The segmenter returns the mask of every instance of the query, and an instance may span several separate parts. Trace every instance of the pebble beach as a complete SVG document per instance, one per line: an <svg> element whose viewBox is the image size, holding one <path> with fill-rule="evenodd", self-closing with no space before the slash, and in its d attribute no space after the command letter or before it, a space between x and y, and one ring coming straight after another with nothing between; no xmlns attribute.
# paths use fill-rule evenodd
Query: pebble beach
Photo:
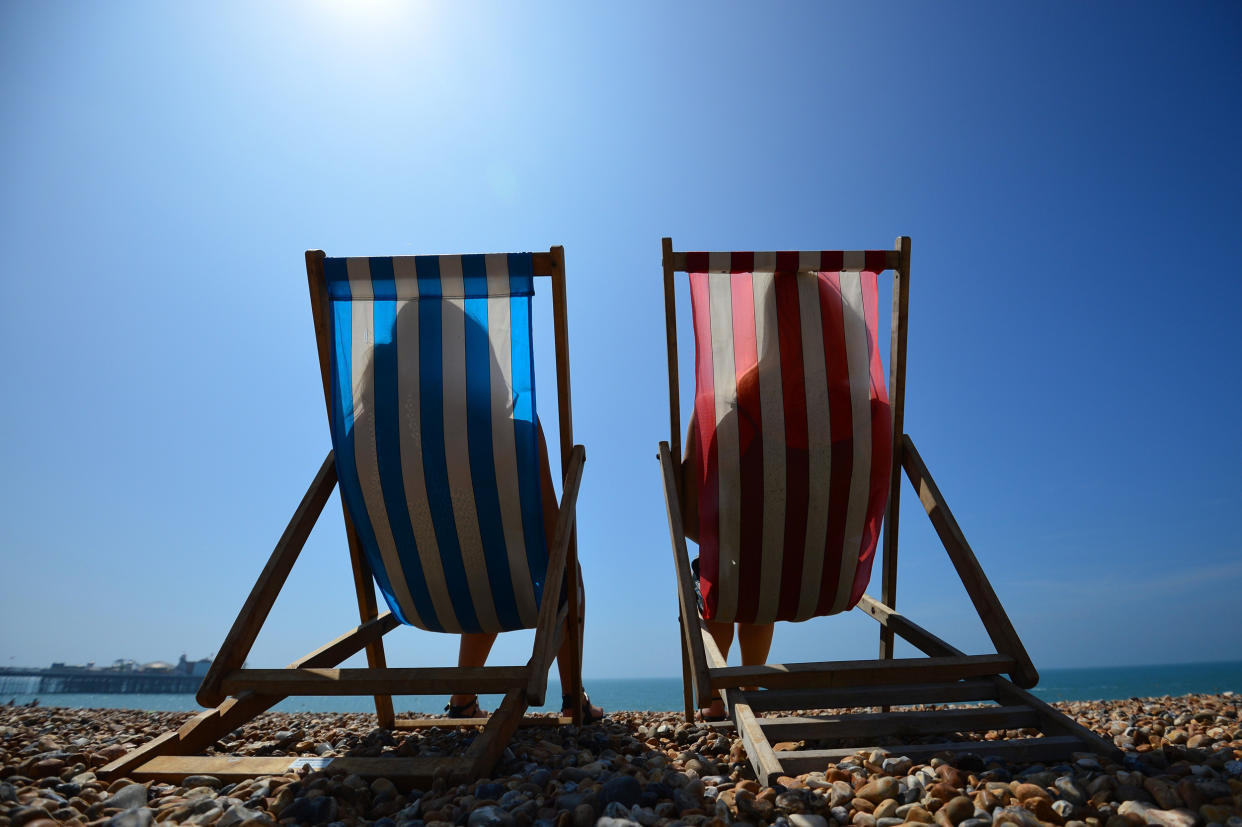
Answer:
<svg viewBox="0 0 1242 827"><path fill-rule="evenodd" d="M774 787L755 782L739 738L730 730L694 723L672 713L611 711L603 723L582 727L532 727L519 730L491 777L453 786L440 779L425 789L404 788L391 781L309 770L230 783L208 776L189 777L181 785L98 779L95 769L190 718L190 713L18 706L0 707L0 827L46 827L53 824L108 825L192 824L231 827L278 824L367 825L374 827L747 827L895 827L922 824L956 827L999 825L1093 827L1242 825L1242 724L1237 693L1124 700L1059 702L1056 707L1124 750L1119 759L1077 752L1061 763L1015 764L968 753L943 754L923 763L877 748L798 777L782 777ZM463 750L475 731L436 727L412 732L376 730L374 715L358 713L266 713L215 746L218 753L263 756L447 756ZM1010 731L975 734L987 740L1031 734Z"/></svg>

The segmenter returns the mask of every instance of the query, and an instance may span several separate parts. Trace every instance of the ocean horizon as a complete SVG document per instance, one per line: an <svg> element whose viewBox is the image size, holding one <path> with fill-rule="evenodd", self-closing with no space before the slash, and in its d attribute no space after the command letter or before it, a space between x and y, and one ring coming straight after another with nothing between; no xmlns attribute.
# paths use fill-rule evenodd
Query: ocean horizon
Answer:
<svg viewBox="0 0 1242 827"><path fill-rule="evenodd" d="M1242 660L1198 663L1133 666L1043 669L1039 685L1031 691L1045 701L1084 701L1197 694L1216 694L1229 691L1242 693ZM200 709L192 694L104 693L37 693L18 690L33 688L32 678L0 677L0 703L28 704L36 700L40 705L76 708L109 708L160 711L194 711ZM681 677L652 677L648 678L590 678L583 681L594 703L608 710L679 711L684 707ZM374 712L371 697L298 697L287 698L272 709L284 712ZM447 702L446 696L394 696L394 705L398 712L440 713ZM546 704L531 711L550 712L558 710L561 692L558 682L550 677ZM480 702L485 709L496 709L500 695L481 695Z"/></svg>

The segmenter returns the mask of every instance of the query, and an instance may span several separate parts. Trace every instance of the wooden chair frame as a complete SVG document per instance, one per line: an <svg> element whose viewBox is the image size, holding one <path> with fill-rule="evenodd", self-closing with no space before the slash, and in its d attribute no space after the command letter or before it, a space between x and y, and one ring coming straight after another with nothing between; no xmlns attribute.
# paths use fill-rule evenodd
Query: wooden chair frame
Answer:
<svg viewBox="0 0 1242 827"><path fill-rule="evenodd" d="M918 735L1040 726L1048 737L1007 741L969 741L891 746L883 749L918 759L947 749L1034 759L1065 755L1074 748L1115 755L1115 747L1025 690L1038 682L1038 673L948 506L904 428L905 382L911 240L899 237L885 264L894 274L890 368L893 450L889 498L884 522L881 601L864 593L856 607L880 623L880 653L876 660L728 666L698 612L682 519L680 398L678 376L675 275L687 271L687 257L667 237L662 240L670 405L670 440L660 443L659 451L677 583L686 720L693 720L696 696L700 707L718 690L733 725L742 738L757 778L771 784L779 776L811 771L873 745L858 739L897 734ZM898 524L902 469L909 478L998 653L969 656L896 612ZM759 718L756 713L800 709L838 709L881 706L882 712L814 718ZM769 740L826 739L857 741L858 745L838 749L774 752ZM889 711L891 705L946 703L995 699L1001 706L926 712ZM894 637L901 637L927 655L923 658L894 658Z"/></svg>
<svg viewBox="0 0 1242 827"><path fill-rule="evenodd" d="M490 772L519 724L582 724L580 703L569 717L523 717L528 707L544 704L548 671L557 652L564 618L575 618L576 644L570 648L571 686L562 688L575 697L581 697L582 617L576 544L576 504L585 458L584 446L573 444L564 250L558 245L532 256L534 276L551 278L563 487L558 519L553 527L543 601L539 609L531 658L525 666L450 667L409 669L387 668L382 637L400 624L390 611L379 613L370 569L347 510L343 509L360 625L281 669L246 669L241 667L338 479L330 450L259 576L195 696L206 709L174 732L166 733L100 769L100 777L175 780L194 774L209 774L224 780L285 772L299 766L330 766L365 776L384 776L409 783L424 783L441 774L450 779L478 777ZM463 756L440 758L247 758L194 755L291 695L373 695L380 727L410 730L430 726L482 726L482 730ZM502 693L504 699L489 719L395 719L392 694L448 694L454 692ZM331 417L329 310L323 251L311 250L305 257L325 401ZM339 670L338 664L365 649L368 668ZM563 578L567 581L567 606L557 606Z"/></svg>

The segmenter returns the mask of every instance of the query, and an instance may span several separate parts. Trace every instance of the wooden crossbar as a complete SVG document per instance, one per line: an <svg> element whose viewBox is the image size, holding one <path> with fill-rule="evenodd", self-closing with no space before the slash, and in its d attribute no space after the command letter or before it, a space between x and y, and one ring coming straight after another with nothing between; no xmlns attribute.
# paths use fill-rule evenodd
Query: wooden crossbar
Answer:
<svg viewBox="0 0 1242 827"><path fill-rule="evenodd" d="M865 738L889 735L905 736L993 730L1020 729L1038 726L1039 716L1029 706L991 706L987 707L918 711L902 711L883 713L870 713L825 717L821 716L805 718L793 717L758 719L763 731L771 740L782 741L828 738Z"/></svg>
<svg viewBox="0 0 1242 827"><path fill-rule="evenodd" d="M689 272L687 263L687 259L690 253L673 251L671 255L672 269L676 272ZM896 270L901 263L901 250L896 250L884 251L884 270ZM860 259L865 255L865 251L843 251L844 256L848 258L856 257ZM712 274L728 274L730 269L709 267L705 272ZM757 258L768 256L775 256L779 253L772 251L756 251L752 254ZM796 271L801 273L822 271L821 267L800 267ZM708 252L707 256L710 261L715 255L726 256L731 255L731 252L717 253ZM818 256L821 251L808 251L810 255ZM805 254L800 251L796 253L801 257Z"/></svg>
<svg viewBox="0 0 1242 827"><path fill-rule="evenodd" d="M236 670L225 677L221 685L228 694L251 691L267 694L296 695L450 694L456 692L501 693L517 687L525 687L528 676L527 667L485 667L392 668L382 669L357 668L353 669L314 668L292 669L248 669Z"/></svg>
<svg viewBox="0 0 1242 827"><path fill-rule="evenodd" d="M992 741L958 741L923 744L906 744L788 752L777 752L783 771L789 775L823 770L828 765L856 755L861 751L880 750L892 756L905 756L919 762L942 752L965 753L1000 757L1013 761L1037 761L1061 759L1071 752L1085 746L1076 738L1065 736Z"/></svg>
<svg viewBox="0 0 1242 827"><path fill-rule="evenodd" d="M842 709L860 707L969 702L995 699L996 691L991 681L985 679L942 683L926 683L820 689L767 690L742 693L741 698L757 712L822 709Z"/></svg>
<svg viewBox="0 0 1242 827"><path fill-rule="evenodd" d="M1003 655L976 655L972 656L892 659L885 661L869 660L817 662L709 668L710 685L715 689L749 686L792 689L814 687L830 687L919 682L946 681L1001 674L1012 668L1013 659Z"/></svg>
<svg viewBox="0 0 1242 827"><path fill-rule="evenodd" d="M322 769L369 778L382 777L407 785L431 780L439 773L451 777L468 774L473 764L472 759L461 757L376 757L372 758L354 757L323 758L210 756L169 756L155 757L137 768L137 774L146 779L176 783L191 775L208 775L229 783L261 775L280 775L306 766L313 770Z"/></svg>

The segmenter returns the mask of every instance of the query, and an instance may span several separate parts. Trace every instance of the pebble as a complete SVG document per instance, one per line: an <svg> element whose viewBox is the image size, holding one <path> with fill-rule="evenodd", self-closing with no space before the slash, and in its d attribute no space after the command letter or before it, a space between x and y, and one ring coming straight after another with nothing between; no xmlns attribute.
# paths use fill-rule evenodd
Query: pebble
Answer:
<svg viewBox="0 0 1242 827"><path fill-rule="evenodd" d="M206 824L215 827L259 827L284 823L388 827L889 827L935 823L942 827L1044 826L1129 827L1142 821L1167 827L1242 826L1242 723L1238 695L1225 694L1056 704L1063 712L1117 744L1130 744L1123 761L1082 752L1048 764L1010 764L973 753L943 754L924 762L878 748L766 786L755 781L738 740L728 733L688 724L673 713L612 713L601 726L521 729L490 777L453 787L438 780L431 789L411 790L394 782L315 770L230 783L209 775L191 776L179 784L136 784L126 778L106 785L94 775L99 766L189 718L185 713L0 706L0 823L18 827L64 822L99 825ZM375 728L373 715L270 712L223 738L216 750L239 755L453 755L466 749L472 734L447 728L392 733ZM826 748L809 742L796 748Z"/></svg>

